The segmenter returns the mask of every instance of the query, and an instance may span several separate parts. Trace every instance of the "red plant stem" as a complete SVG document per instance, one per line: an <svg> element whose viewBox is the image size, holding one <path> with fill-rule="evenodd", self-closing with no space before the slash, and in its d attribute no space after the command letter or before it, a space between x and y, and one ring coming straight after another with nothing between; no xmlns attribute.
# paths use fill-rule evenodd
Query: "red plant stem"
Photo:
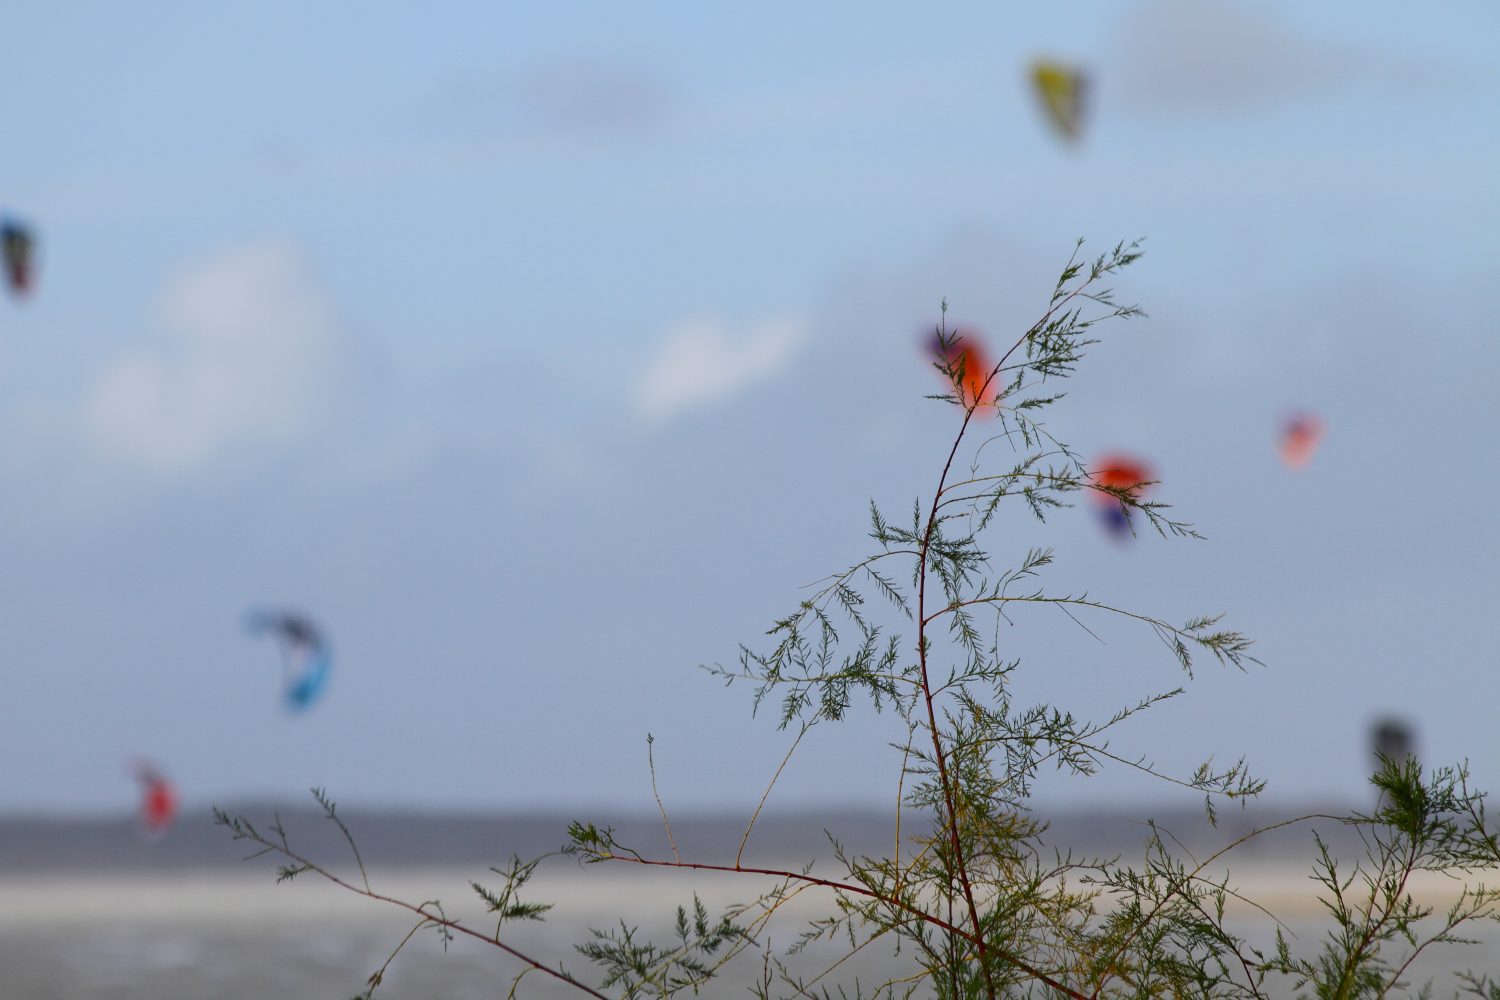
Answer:
<svg viewBox="0 0 1500 1000"><path fill-rule="evenodd" d="M1107 963L1105 971L1089 1000L1098 1000L1110 977L1118 974L1118 964L1130 946L1181 890L1173 889L1165 894L1122 940ZM1225 854L1258 836L1295 824L1318 819L1342 822L1344 818L1327 814L1307 814L1254 829L1238 838L1199 863L1189 875L1189 880L1197 878L1202 871Z"/></svg>
<svg viewBox="0 0 1500 1000"><path fill-rule="evenodd" d="M992 1000L996 997L996 990L988 960L988 949L962 846L952 785L937 723L927 661L925 594L927 577L927 562L933 532L937 523L937 512L953 462L978 405L1006 362L1027 338L1060 308L1068 303L1092 283L1092 276L1060 301L1052 304L1041 319L1009 348L992 370L972 402L965 407L964 419L944 464L933 498L919 554L917 640L922 689L947 815L948 832L956 869L973 926L972 942L976 947L988 994ZM1073 996L1081 996L1034 971L1027 970L1054 988ZM1014 956L1006 958L1019 968L1024 968Z"/></svg>
<svg viewBox="0 0 1500 1000"><path fill-rule="evenodd" d="M918 604L918 632L917 641L922 689L947 815L947 822L954 862L969 911L973 929L972 941L976 946L989 997L994 1000L996 992L988 961L988 950L962 847L953 792L937 723L927 661L925 596L927 576L927 561L936 520L937 507L954 459L977 405L977 401L966 408L964 420L947 457L935 491L919 555ZM985 382L980 394L986 391L998 371L998 366Z"/></svg>
<svg viewBox="0 0 1500 1000"><path fill-rule="evenodd" d="M888 897L865 887L816 877L791 871L753 867L648 859L635 855L611 854L597 855L601 860L620 861L649 866L771 876L810 884L871 898L908 913L920 920L956 934L980 949L985 946L979 936L896 898ZM1075 991L1025 962L1018 956L996 948L1003 959L1030 976L1073 1000L1090 1000L1087 996Z"/></svg>
<svg viewBox="0 0 1500 1000"><path fill-rule="evenodd" d="M566 973L543 964L499 940L498 935L492 937L444 917L436 916L417 905L352 884L280 845L255 837L256 841L315 872L336 885L362 896L406 909L423 917L428 922L469 936L496 947L536 969L561 981L598 1000L613 1000L607 996L578 981Z"/></svg>

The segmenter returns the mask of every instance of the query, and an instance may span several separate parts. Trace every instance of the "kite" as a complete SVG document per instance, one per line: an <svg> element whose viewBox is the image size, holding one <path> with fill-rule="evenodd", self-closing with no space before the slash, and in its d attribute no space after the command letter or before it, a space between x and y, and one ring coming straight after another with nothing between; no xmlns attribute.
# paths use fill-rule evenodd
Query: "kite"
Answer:
<svg viewBox="0 0 1500 1000"><path fill-rule="evenodd" d="M1400 764L1414 756L1414 738L1410 725L1399 719L1387 717L1380 720L1372 727L1371 733L1372 755L1382 756Z"/></svg>
<svg viewBox="0 0 1500 1000"><path fill-rule="evenodd" d="M141 801L139 817L142 834L148 839L157 839L164 835L175 819L178 809L178 797L175 787L152 765L142 761L134 765L135 776L141 787Z"/></svg>
<svg viewBox="0 0 1500 1000"><path fill-rule="evenodd" d="M1125 456L1112 455L1101 458L1090 474L1094 484L1125 492L1134 500L1139 498L1153 479L1152 471L1142 462ZM1110 535L1122 541L1133 534L1130 509L1118 495L1101 490L1092 490L1092 497L1105 527Z"/></svg>
<svg viewBox="0 0 1500 1000"><path fill-rule="evenodd" d="M34 238L30 230L14 220L6 219L0 226L0 243L3 247L3 255L5 268L12 293L19 296L29 292L32 282L32 264L34 252Z"/></svg>
<svg viewBox="0 0 1500 1000"><path fill-rule="evenodd" d="M950 381L961 404L966 408L998 406L998 394L996 389L999 379L976 334L962 328L955 328L950 339L934 332L929 342L929 348L937 366Z"/></svg>
<svg viewBox="0 0 1500 1000"><path fill-rule="evenodd" d="M319 629L303 615L290 612L254 612L247 617L247 628L253 634L271 634L277 641L283 660L286 705L292 712L304 711L319 697L326 684L331 664L331 652Z"/></svg>
<svg viewBox="0 0 1500 1000"><path fill-rule="evenodd" d="M1291 468L1303 468L1310 462L1322 439L1324 432L1323 422L1313 414L1297 413L1288 418L1282 428L1278 448L1282 461Z"/></svg>
<svg viewBox="0 0 1500 1000"><path fill-rule="evenodd" d="M1075 141L1080 137L1088 88L1088 78L1081 69L1053 61L1044 59L1035 61L1031 68L1031 81L1048 119L1055 132L1068 141Z"/></svg>

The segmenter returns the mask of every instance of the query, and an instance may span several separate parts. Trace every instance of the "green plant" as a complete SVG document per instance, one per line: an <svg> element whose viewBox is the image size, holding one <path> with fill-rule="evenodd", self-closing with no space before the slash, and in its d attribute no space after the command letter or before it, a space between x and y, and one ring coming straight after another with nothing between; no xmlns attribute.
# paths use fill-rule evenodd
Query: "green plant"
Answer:
<svg viewBox="0 0 1500 1000"><path fill-rule="evenodd" d="M839 877L743 864L744 842L732 864L681 858L662 810L672 857L650 857L620 843L610 828L574 822L562 852L587 862L738 873L777 880L752 902L712 916L697 897L677 911L673 939L658 945L629 923L596 932L576 950L599 970L599 983L516 951L502 940L508 922L543 919L547 906L520 900L539 860L512 859L499 890L473 885L496 922L492 933L447 917L436 903L414 905L374 893L360 863L360 881L346 880L294 851L279 821L264 834L243 817L217 816L235 835L283 858L282 879L314 872L355 892L413 911L421 928L480 939L588 995L636 998L700 992L732 958L754 948L763 954L754 996L968 997L1269 997L1295 993L1322 998L1382 997L1402 988L1413 959L1433 944L1459 941L1463 926L1500 915L1500 892L1466 883L1445 915L1415 902L1409 880L1424 870L1460 876L1500 864L1500 850L1465 768L1439 770L1424 780L1416 761L1385 761L1374 779L1383 797L1372 814L1297 817L1239 838L1203 862L1181 857L1153 825L1141 864L1075 856L1047 843L1047 825L1027 804L1043 767L1085 776L1121 766L1200 794L1210 822L1223 802L1242 802L1264 789L1243 762L1176 775L1110 749L1113 730L1184 689L1156 692L1100 721L1081 719L1061 705L1017 705L1011 683L1022 664L1003 651L998 624L1023 609L1051 605L1086 630L1086 615L1122 616L1155 637L1189 677L1201 656L1241 670L1252 661L1249 639L1207 614L1176 624L1080 594L1052 594L1039 583L1053 552L1034 547L1012 568L996 568L982 542L1016 506L1040 521L1078 495L1095 492L1165 537L1198 537L1161 502L1143 500L1140 487L1104 483L1038 419L1063 396L1055 388L1083 357L1097 324L1140 314L1114 300L1107 282L1139 257L1138 244L1120 245L1092 261L1070 258L1040 316L979 379L945 325L936 332L951 393L938 397L956 408L961 422L929 491L899 523L871 505L872 554L825 580L770 630L770 650L741 649L737 667L708 669L729 684L750 684L756 711L775 704L778 725L798 734L842 720L858 698L900 719L897 836L890 857L853 857L835 842ZM1229 851L1270 830L1315 819L1356 828L1367 850L1360 860L1340 859L1320 840L1314 869L1333 928L1313 958L1299 958L1280 931L1271 949L1258 949L1225 924L1226 903L1243 895L1215 866ZM833 986L801 976L766 940L767 923L788 898L809 888L828 893L831 912L805 929L790 953L819 940L846 939L852 952L885 941L906 956L907 974L875 983ZM994 440L1009 442L1015 458L996 469L980 465ZM985 409L998 431L966 454ZM1463 979L1471 993L1494 998L1500 988L1482 976ZM326 814L348 836L331 802L317 792Z"/></svg>

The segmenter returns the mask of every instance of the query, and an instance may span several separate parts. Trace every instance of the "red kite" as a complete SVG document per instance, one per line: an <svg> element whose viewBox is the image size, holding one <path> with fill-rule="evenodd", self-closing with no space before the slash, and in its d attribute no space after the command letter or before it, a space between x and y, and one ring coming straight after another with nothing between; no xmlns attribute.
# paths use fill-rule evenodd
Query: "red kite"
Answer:
<svg viewBox="0 0 1500 1000"><path fill-rule="evenodd" d="M1147 465L1135 459L1117 454L1102 456L1089 474L1096 485L1123 491L1133 499L1138 499L1155 477ZM1092 497L1107 531L1114 537L1122 540L1132 534L1130 509L1120 497L1105 491L1092 490Z"/></svg>
<svg viewBox="0 0 1500 1000"><path fill-rule="evenodd" d="M139 818L142 834L149 839L158 839L168 830L177 815L179 804L176 788L151 763L137 762L134 767L135 775L141 787L141 800Z"/></svg>
<svg viewBox="0 0 1500 1000"><path fill-rule="evenodd" d="M998 376L975 332L956 327L951 338L946 340L940 334L934 334L929 342L929 348L937 363L951 381L959 402L966 408L976 409L998 405Z"/></svg>
<svg viewBox="0 0 1500 1000"><path fill-rule="evenodd" d="M1278 448L1282 461L1291 468L1303 468L1310 462L1324 435L1324 424L1317 416L1307 413L1298 413L1291 416L1283 425Z"/></svg>

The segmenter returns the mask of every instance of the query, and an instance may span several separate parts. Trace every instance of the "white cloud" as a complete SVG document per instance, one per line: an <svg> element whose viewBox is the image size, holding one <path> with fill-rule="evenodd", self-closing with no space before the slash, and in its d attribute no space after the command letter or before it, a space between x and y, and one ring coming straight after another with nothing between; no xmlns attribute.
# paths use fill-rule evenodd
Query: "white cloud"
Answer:
<svg viewBox="0 0 1500 1000"><path fill-rule="evenodd" d="M637 407L651 421L660 421L685 410L724 401L756 382L775 374L787 364L804 338L804 323L786 318L760 324L741 337L733 337L720 322L709 317L685 321L672 331L637 386Z"/></svg>
<svg viewBox="0 0 1500 1000"><path fill-rule="evenodd" d="M259 244L233 249L178 276L165 290L159 310L167 335L161 342L120 357L102 375L88 403L86 419L90 437L103 452L160 471L174 471L206 463L233 449L286 447L315 433L336 415L347 398L347 348L330 299L309 273L308 265L297 252L281 244Z"/></svg>

